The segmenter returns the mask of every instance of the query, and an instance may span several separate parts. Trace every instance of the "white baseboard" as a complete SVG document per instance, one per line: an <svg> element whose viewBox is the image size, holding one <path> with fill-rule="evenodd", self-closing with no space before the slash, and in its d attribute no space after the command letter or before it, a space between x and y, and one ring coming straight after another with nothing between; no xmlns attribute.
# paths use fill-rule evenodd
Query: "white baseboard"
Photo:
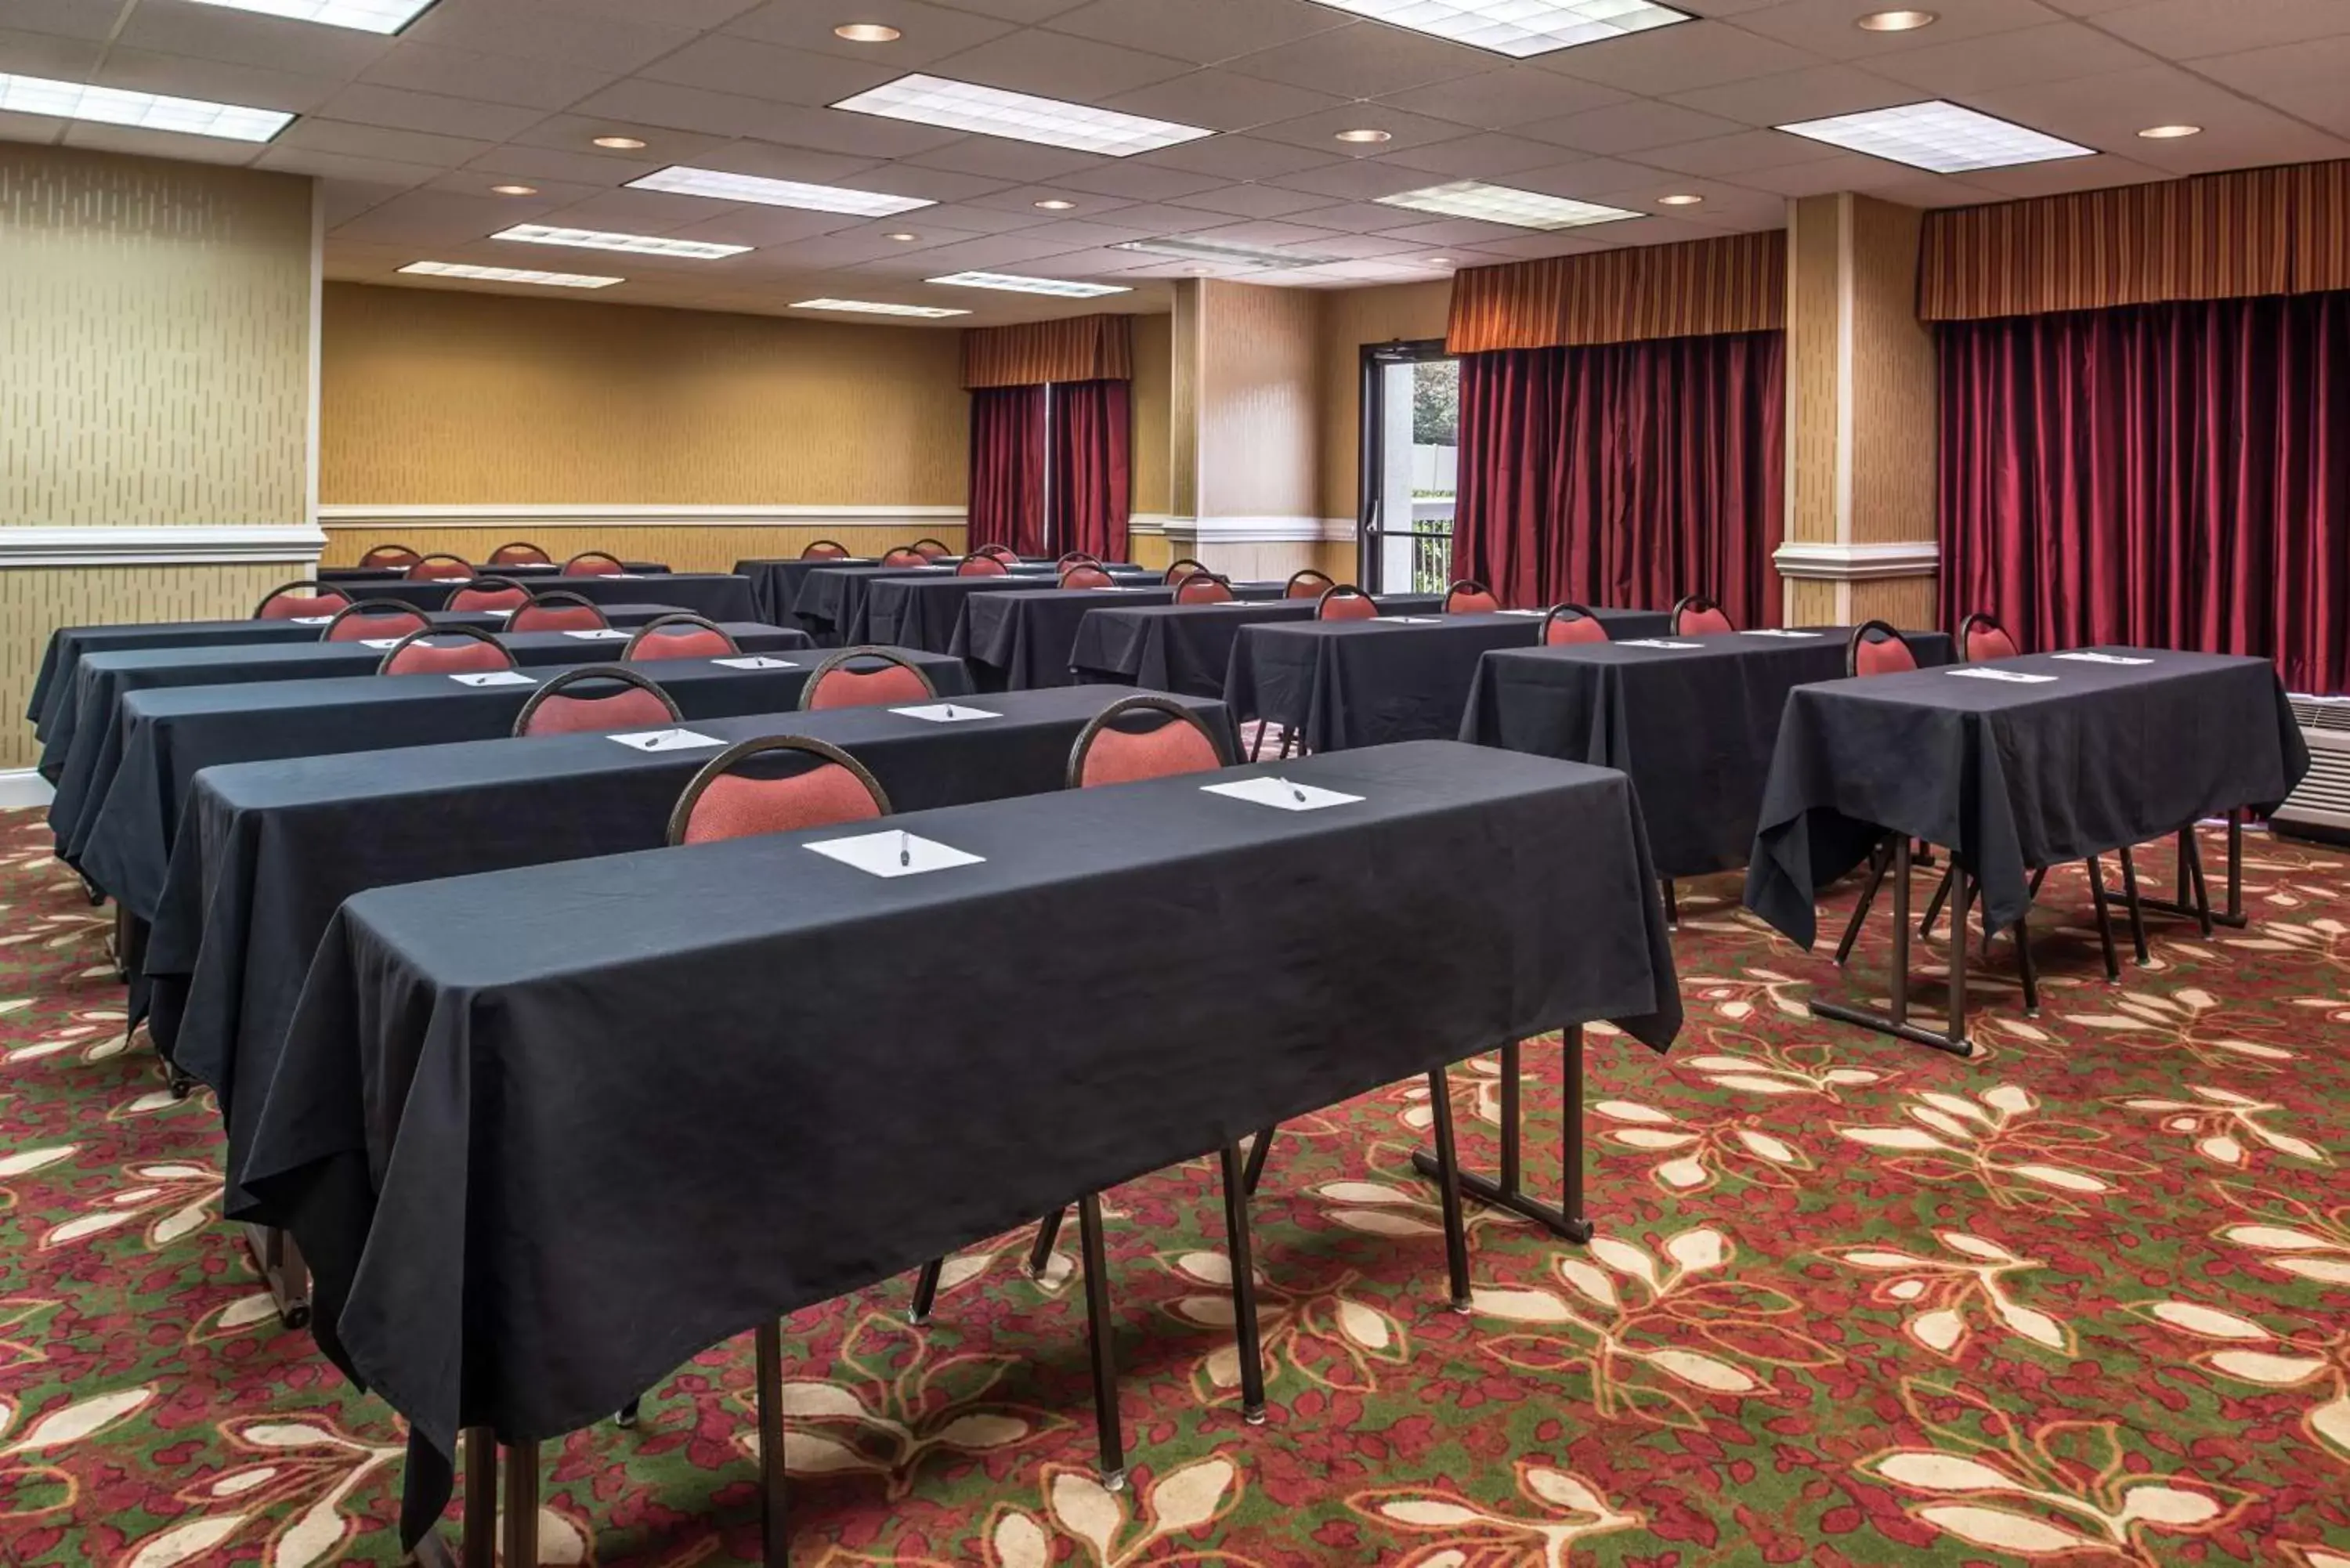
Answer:
<svg viewBox="0 0 2350 1568"><path fill-rule="evenodd" d="M1931 541L1850 544L1789 541L1777 547L1773 565L1783 578L1846 582L1931 576L1939 569L1939 545Z"/></svg>
<svg viewBox="0 0 2350 1568"><path fill-rule="evenodd" d="M209 564L279 563L314 566L327 541L321 529L307 524L239 524L88 526L38 524L0 527L0 567Z"/></svg>
<svg viewBox="0 0 2350 1568"><path fill-rule="evenodd" d="M917 530L965 524L967 512L962 506L750 504L744 505L584 504L529 504L448 505L321 505L319 522L328 527L376 526L416 531L501 524L522 526L604 525L756 528L904 525Z"/></svg>
<svg viewBox="0 0 2350 1568"><path fill-rule="evenodd" d="M46 806L52 800L54 790L50 784L33 768L0 769L0 810Z"/></svg>
<svg viewBox="0 0 2350 1568"><path fill-rule="evenodd" d="M1129 520L1129 533L1158 534L1179 545L1190 545L1353 542L1358 535L1355 519L1280 515L1202 517L1139 514Z"/></svg>

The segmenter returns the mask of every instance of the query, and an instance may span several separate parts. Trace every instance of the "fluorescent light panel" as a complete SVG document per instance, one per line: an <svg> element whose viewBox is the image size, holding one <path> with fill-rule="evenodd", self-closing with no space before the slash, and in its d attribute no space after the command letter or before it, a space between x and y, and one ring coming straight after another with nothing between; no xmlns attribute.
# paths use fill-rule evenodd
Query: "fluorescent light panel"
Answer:
<svg viewBox="0 0 2350 1568"><path fill-rule="evenodd" d="M384 35L395 34L432 5L435 0L196 0L196 3Z"/></svg>
<svg viewBox="0 0 2350 1568"><path fill-rule="evenodd" d="M754 247L534 224L521 224L493 234L490 238L559 246L614 251L691 259L719 259L745 253Z"/></svg>
<svg viewBox="0 0 2350 1568"><path fill-rule="evenodd" d="M1109 248L1149 254L1209 261L1253 267L1284 269L1330 265L1340 258L1287 251L1276 248L1174 238L1157 239L1118 243Z"/></svg>
<svg viewBox="0 0 2350 1568"><path fill-rule="evenodd" d="M1526 57L1691 20L1690 14L1645 0L1316 0L1325 6L1514 57Z"/></svg>
<svg viewBox="0 0 2350 1568"><path fill-rule="evenodd" d="M426 261L420 261L399 268L400 273L560 287L596 289L620 284L626 279L617 276L586 275Z"/></svg>
<svg viewBox="0 0 2350 1568"><path fill-rule="evenodd" d="M17 75L0 74L0 110L55 117L251 142L267 142L296 117L290 113Z"/></svg>
<svg viewBox="0 0 2350 1568"><path fill-rule="evenodd" d="M1642 215L1627 210L1474 181L1450 183L1379 198L1381 204L1541 231L1555 231L1632 218Z"/></svg>
<svg viewBox="0 0 2350 1568"><path fill-rule="evenodd" d="M675 165L628 182L633 188L797 209L873 217L889 216L934 204L932 201Z"/></svg>
<svg viewBox="0 0 2350 1568"><path fill-rule="evenodd" d="M1066 297L1095 297L1132 291L1123 286L976 271L965 271L926 280L932 285L983 288Z"/></svg>
<svg viewBox="0 0 2350 1568"><path fill-rule="evenodd" d="M1935 172L1956 173L2094 155L2095 151L1943 100L1929 101L1778 126L1783 131Z"/></svg>
<svg viewBox="0 0 2350 1568"><path fill-rule="evenodd" d="M1213 135L1209 130L916 73L832 104L835 109L1066 149L1122 158Z"/></svg>
<svg viewBox="0 0 2350 1568"><path fill-rule="evenodd" d="M826 297L795 302L789 308L845 312L930 318L950 317L972 313L964 309L842 299Z"/></svg>

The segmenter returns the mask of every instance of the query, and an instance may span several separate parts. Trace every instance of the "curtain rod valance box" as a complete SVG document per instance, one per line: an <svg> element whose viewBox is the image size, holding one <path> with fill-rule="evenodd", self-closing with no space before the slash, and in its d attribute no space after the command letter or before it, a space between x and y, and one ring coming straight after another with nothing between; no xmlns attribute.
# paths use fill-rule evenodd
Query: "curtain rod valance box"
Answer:
<svg viewBox="0 0 2350 1568"><path fill-rule="evenodd" d="M1131 319L1125 315L1097 315L993 327L967 328L962 335L963 385L967 389L1097 380L1130 380L1132 377Z"/></svg>
<svg viewBox="0 0 2350 1568"><path fill-rule="evenodd" d="M1462 270L1455 277L1447 343L1453 353L1600 344L1784 328L1786 299L1784 234L1773 231L1652 246L1628 248Z"/></svg>

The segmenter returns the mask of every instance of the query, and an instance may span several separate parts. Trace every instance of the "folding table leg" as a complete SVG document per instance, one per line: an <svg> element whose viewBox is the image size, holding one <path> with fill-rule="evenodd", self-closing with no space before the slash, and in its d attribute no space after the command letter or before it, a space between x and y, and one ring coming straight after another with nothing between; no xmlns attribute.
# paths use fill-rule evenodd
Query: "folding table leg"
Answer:
<svg viewBox="0 0 2350 1568"><path fill-rule="evenodd" d="M2199 842L2192 825L2181 829L2179 836L2180 859L2186 877L2182 886L2191 885L2199 932L2207 940L2214 934L2214 919Z"/></svg>
<svg viewBox="0 0 2350 1568"><path fill-rule="evenodd" d="M1947 1032L1958 1054L1971 1054L1971 1048L1966 1034L1968 1006L1968 951L1970 937L1969 918L1974 884L1954 859L1950 872L1957 879L1957 897L1952 911L1952 932L1949 980L1949 1017Z"/></svg>
<svg viewBox="0 0 2350 1568"><path fill-rule="evenodd" d="M923 1264L919 1273L909 1313L909 1324L914 1326L925 1325L931 1317L940 1283L944 1259L937 1258Z"/></svg>
<svg viewBox="0 0 2350 1568"><path fill-rule="evenodd" d="M1907 835L1895 836L1891 867L1893 923L1889 1014L1850 1003L1814 1001L1809 1005L1813 1015L1847 1023L1962 1056L1971 1054L1971 1048L1958 1031L1963 1029L1963 949L1955 950L1952 979L1953 1030L1939 1033L1909 1022L1911 842ZM1964 941L1964 907L1955 912L1959 940ZM1963 885L1960 894L1963 905L1968 896Z"/></svg>
<svg viewBox="0 0 2350 1568"><path fill-rule="evenodd" d="M2108 984L2118 984L2120 974L2116 942L2112 926L2110 904L2103 881L2100 857L2093 855L2085 861L2103 954Z"/></svg>
<svg viewBox="0 0 2350 1568"><path fill-rule="evenodd" d="M2040 1007L2035 964L2031 951L2029 929L2029 908L2012 928L2016 945L2018 969L2027 1018L2039 1016ZM1988 953L1989 935L1987 931L1985 947Z"/></svg>
<svg viewBox="0 0 2350 1568"><path fill-rule="evenodd" d="M2136 961L2142 967L2149 962L2144 909L2138 888L2131 847L2124 846L2117 852L2122 870L2125 897L2129 916Z"/></svg>
<svg viewBox="0 0 2350 1568"><path fill-rule="evenodd" d="M631 1399L616 1412L613 1418L616 1425L625 1428L634 1428L639 1421L643 1395Z"/></svg>
<svg viewBox="0 0 2350 1568"><path fill-rule="evenodd" d="M494 1568L498 1501L498 1449L493 1431L487 1427L467 1428L463 1434L465 1476L462 1519L462 1548L465 1568Z"/></svg>
<svg viewBox="0 0 2350 1568"><path fill-rule="evenodd" d="M2146 898L2143 908L2159 914L2195 919L2203 936L2210 937L2217 925L2241 929L2247 923L2241 909L2241 825L2239 811L2226 813L2228 835L2229 900L2225 913L2212 910L2194 823L2179 829L2175 898Z"/></svg>
<svg viewBox="0 0 2350 1568"><path fill-rule="evenodd" d="M1040 1221L1035 1238L1032 1243L1027 1262L1027 1270L1032 1278L1041 1280L1051 1259L1065 1211L1063 1208L1057 1208Z"/></svg>
<svg viewBox="0 0 2350 1568"><path fill-rule="evenodd" d="M1440 1065L1430 1076L1433 1127L1452 1311L1465 1314L1471 1310L1469 1270L1460 1179L1454 1141L1448 1069Z"/></svg>
<svg viewBox="0 0 2350 1568"><path fill-rule="evenodd" d="M1930 938L1944 904L1951 888L1951 879L1956 871L1954 867L1947 867L1929 902L1918 926L1918 935L1922 938Z"/></svg>
<svg viewBox="0 0 2350 1568"><path fill-rule="evenodd" d="M1881 845L1871 855L1869 878L1837 948L1835 961L1840 967L1846 962L1887 873L1888 846Z"/></svg>
<svg viewBox="0 0 2350 1568"><path fill-rule="evenodd" d="M1278 1127L1270 1127L1258 1131L1252 1139L1243 1178L1245 1192L1252 1197L1257 1191Z"/></svg>
<svg viewBox="0 0 2350 1568"><path fill-rule="evenodd" d="M1104 1241L1098 1193L1088 1193L1078 1201L1089 1344L1096 1405L1101 1485L1115 1493L1126 1485L1125 1461Z"/></svg>
<svg viewBox="0 0 2350 1568"><path fill-rule="evenodd" d="M1662 896L1669 928L1678 929L1679 923L1676 885L1673 877L1661 878Z"/></svg>
<svg viewBox="0 0 2350 1568"><path fill-rule="evenodd" d="M1457 1175L1461 1190L1486 1206L1503 1209L1538 1223L1562 1238L1580 1243L1590 1240L1594 1229L1584 1213L1582 1106L1585 1040L1578 1024L1563 1031L1562 1094L1564 1111L1561 1204L1555 1207L1530 1196L1522 1188L1521 1041L1507 1041L1500 1048L1502 1141L1499 1179L1466 1170ZM1427 1150L1418 1150L1411 1157L1416 1168L1425 1177L1440 1180L1440 1160Z"/></svg>
<svg viewBox="0 0 2350 1568"><path fill-rule="evenodd" d="M286 1327L299 1330L310 1322L309 1279L306 1262L290 1231L247 1222L243 1227L247 1242Z"/></svg>
<svg viewBox="0 0 2350 1568"><path fill-rule="evenodd" d="M539 1562L538 1514L539 1505L539 1445L534 1441L505 1446L504 1502L502 1531L504 1568L536 1568Z"/></svg>
<svg viewBox="0 0 2350 1568"><path fill-rule="evenodd" d="M759 1449L763 1563L769 1568L788 1568L789 1537L785 1502L786 1468L782 1391L783 1361L780 1321L770 1316L754 1332Z"/></svg>
<svg viewBox="0 0 2350 1568"><path fill-rule="evenodd" d="M1247 1209L1247 1189L1242 1175L1242 1158L1237 1145L1227 1145L1220 1151L1229 1256L1233 1280L1237 1347L1241 1364L1243 1420L1252 1426L1265 1422L1265 1398L1253 1279L1253 1249Z"/></svg>

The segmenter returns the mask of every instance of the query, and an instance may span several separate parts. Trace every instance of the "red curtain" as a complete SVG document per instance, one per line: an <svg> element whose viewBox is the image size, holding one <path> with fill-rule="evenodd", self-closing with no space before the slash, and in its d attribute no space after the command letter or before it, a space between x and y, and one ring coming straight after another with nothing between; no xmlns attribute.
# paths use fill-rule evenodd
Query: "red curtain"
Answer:
<svg viewBox="0 0 2350 1568"><path fill-rule="evenodd" d="M1664 608L1688 592L1714 596L1741 627L1778 626L1782 605L1769 560L1781 537L1783 504L1783 334L1757 331L1581 347L1500 351L1463 357L1461 372L1459 497L1454 541L1454 574L1489 583L1506 603L1528 607L1569 600L1597 606Z"/></svg>
<svg viewBox="0 0 2350 1568"><path fill-rule="evenodd" d="M1044 476L1045 432L1045 389L1039 385L972 390L970 457L969 542L972 548L997 542L1025 556L1044 551Z"/></svg>
<svg viewBox="0 0 2350 1568"><path fill-rule="evenodd" d="M1099 379L1054 385L1052 431L1051 543L1056 554L1080 549L1107 562L1127 559L1129 511L1129 386L1126 380Z"/></svg>
<svg viewBox="0 0 2350 1568"><path fill-rule="evenodd" d="M1942 324L1939 328L1941 386L1940 511L1942 607L1947 625L1977 608L1995 613L2031 649L2106 642L2271 656L2293 689L2334 694L2350 686L2350 292L2156 305Z"/></svg>

